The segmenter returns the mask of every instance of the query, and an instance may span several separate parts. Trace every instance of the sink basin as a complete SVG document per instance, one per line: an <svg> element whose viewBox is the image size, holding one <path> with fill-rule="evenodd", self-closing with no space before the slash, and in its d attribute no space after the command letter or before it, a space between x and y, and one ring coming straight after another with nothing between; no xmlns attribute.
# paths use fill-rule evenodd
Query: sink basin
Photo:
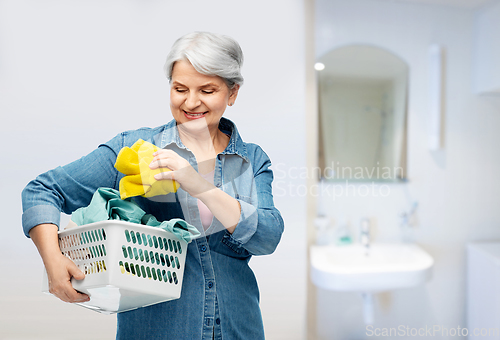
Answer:
<svg viewBox="0 0 500 340"><path fill-rule="evenodd" d="M326 289L340 291L373 292L384 291L414 286L422 284L430 278L433 264L433 258L421 248L415 244L395 243L391 244L377 243L370 245L368 252L362 246L357 244L340 246L321 246L313 245L310 250L311 270L311 279L316 286Z"/></svg>

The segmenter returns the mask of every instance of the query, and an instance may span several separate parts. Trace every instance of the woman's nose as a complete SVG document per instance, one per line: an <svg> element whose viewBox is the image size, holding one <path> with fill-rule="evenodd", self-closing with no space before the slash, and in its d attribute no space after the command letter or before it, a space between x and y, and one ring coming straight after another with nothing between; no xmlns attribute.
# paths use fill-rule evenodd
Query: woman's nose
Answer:
<svg viewBox="0 0 500 340"><path fill-rule="evenodd" d="M188 93L186 100L186 105L188 109L193 109L201 105L201 102L198 95L195 93L192 92Z"/></svg>

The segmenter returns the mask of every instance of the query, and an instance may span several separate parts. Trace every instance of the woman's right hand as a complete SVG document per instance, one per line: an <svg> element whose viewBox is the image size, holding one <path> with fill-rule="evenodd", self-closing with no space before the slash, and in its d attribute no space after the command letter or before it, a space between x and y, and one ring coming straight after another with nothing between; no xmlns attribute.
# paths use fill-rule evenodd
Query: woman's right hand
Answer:
<svg viewBox="0 0 500 340"><path fill-rule="evenodd" d="M89 301L89 296L78 292L72 287L71 280L72 276L79 281L85 277L84 273L75 265L73 261L62 254L58 242L58 227L53 224L40 224L30 230L29 235L36 246L44 263L47 273L49 284L49 292L63 301L72 303Z"/></svg>
<svg viewBox="0 0 500 340"><path fill-rule="evenodd" d="M77 280L82 280L85 276L83 272L76 266L72 260L61 254L58 256L50 259L44 259L44 261L47 273L49 286L49 292L63 301L72 303L89 301L90 299L88 295L80 293L74 289L71 283L71 278L75 278Z"/></svg>

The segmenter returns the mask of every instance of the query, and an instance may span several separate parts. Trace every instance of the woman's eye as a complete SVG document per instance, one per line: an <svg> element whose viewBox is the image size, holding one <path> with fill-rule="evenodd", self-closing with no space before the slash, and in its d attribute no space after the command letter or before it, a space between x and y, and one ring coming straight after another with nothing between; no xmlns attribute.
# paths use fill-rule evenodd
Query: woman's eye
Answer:
<svg viewBox="0 0 500 340"><path fill-rule="evenodd" d="M182 93L187 91L184 89L176 89L176 92Z"/></svg>
<svg viewBox="0 0 500 340"><path fill-rule="evenodd" d="M211 94L215 92L211 90L210 90L203 90L202 92L206 94Z"/></svg>

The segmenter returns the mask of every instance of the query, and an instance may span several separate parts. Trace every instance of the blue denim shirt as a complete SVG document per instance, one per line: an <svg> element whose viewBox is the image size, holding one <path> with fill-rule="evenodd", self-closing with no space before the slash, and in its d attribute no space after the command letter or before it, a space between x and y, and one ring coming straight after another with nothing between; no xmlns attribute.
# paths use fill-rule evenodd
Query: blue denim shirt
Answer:
<svg viewBox="0 0 500 340"><path fill-rule="evenodd" d="M264 340L264 331L259 305L259 292L255 277L248 264L252 255L263 255L272 253L279 243L284 226L280 212L274 207L271 184L273 180L270 159L258 145L243 142L234 124L223 117L218 128L230 136L229 144L223 152L217 155L214 178L215 185L237 199L241 206L240 219L233 233L229 233L215 217L206 232L202 226L196 199L180 189L175 193L151 198L135 197L135 201L143 210L154 215L161 221L173 218L182 218L199 229L202 235L188 245L181 299L171 301L118 314L117 339L230 339ZM23 205L23 228L27 237L31 228L42 223L51 223L59 225L60 211L69 214L81 207L88 205L94 192L100 187L118 188L119 182L123 176L113 166L121 147L130 146L140 138L163 148L172 149L187 160L197 170L195 155L182 144L174 119L166 125L155 128L145 128L121 133L89 154L69 164L52 170L40 175L26 186L22 193Z"/></svg>

